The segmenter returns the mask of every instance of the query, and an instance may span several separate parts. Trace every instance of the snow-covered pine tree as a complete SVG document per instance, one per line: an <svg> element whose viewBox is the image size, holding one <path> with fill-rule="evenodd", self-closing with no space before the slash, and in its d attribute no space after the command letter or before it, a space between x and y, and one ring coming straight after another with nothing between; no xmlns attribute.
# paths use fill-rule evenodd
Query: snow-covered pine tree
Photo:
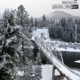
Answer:
<svg viewBox="0 0 80 80"><path fill-rule="evenodd" d="M8 9L7 8L4 12L3 17L3 24L4 22L3 27L4 28L3 31L4 31L3 36L4 36L3 40L2 44L3 42L2 46L2 50L0 54L0 80L12 80L15 78L13 77L17 75L15 74L13 73L15 72L13 72L16 66L15 65L16 62L18 61L20 53L21 53L20 44L21 46L20 37L18 35L19 30L20 32L20 27L19 26L15 26L14 21L14 16L12 12L13 11L11 11Z"/></svg>
<svg viewBox="0 0 80 80"><path fill-rule="evenodd" d="M18 7L16 19L16 23L19 25L21 25L22 29L23 34L24 33L26 29L26 25L28 28L29 17L28 19L29 14L28 13L25 9L23 5L21 5ZM22 38L22 49L24 52L24 47L25 43L24 45L24 40ZM24 54L23 56L23 64L24 62Z"/></svg>
<svg viewBox="0 0 80 80"><path fill-rule="evenodd" d="M25 9L23 5L21 5L18 7L17 14L16 18L17 16L16 21L17 24L22 26L23 27L27 26L28 23L29 25L29 17L28 19L29 14L28 13Z"/></svg>

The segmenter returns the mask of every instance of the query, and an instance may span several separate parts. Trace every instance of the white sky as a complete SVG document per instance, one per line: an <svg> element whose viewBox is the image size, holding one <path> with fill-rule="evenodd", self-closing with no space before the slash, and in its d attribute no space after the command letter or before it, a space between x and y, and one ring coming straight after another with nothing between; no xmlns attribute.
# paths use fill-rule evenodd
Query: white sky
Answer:
<svg viewBox="0 0 80 80"><path fill-rule="evenodd" d="M1 0L0 3L0 13L2 13L3 12L5 8L11 8L9 9L13 8L11 9L17 9L17 7L21 4L23 4L26 10L26 12L27 10L30 15L31 16L36 17L40 17L44 14L48 14L54 12L55 10L56 9L52 9L52 4L59 4L63 1L61 0ZM64 9L66 10L61 9L61 11L64 11L77 16L80 16L80 9L74 10L68 9ZM78 4L80 4L80 0L78 0ZM60 10L60 9L59 8L59 10Z"/></svg>

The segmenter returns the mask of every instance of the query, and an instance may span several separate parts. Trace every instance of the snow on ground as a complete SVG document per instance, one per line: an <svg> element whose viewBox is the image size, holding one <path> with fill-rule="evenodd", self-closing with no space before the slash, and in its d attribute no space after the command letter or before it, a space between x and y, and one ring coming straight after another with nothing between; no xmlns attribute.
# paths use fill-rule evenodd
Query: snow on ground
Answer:
<svg viewBox="0 0 80 80"><path fill-rule="evenodd" d="M45 39L49 39L49 36L48 29L37 29L33 31L32 36L33 41L36 35L38 38L44 37Z"/></svg>
<svg viewBox="0 0 80 80"><path fill-rule="evenodd" d="M49 43L56 47L59 51L65 51L76 52L80 52L80 43L71 43L73 42L68 43L63 41L55 40L51 41Z"/></svg>
<svg viewBox="0 0 80 80"><path fill-rule="evenodd" d="M55 47L60 51L64 51L75 52L80 52L80 49L76 49L67 47L66 49L64 48Z"/></svg>
<svg viewBox="0 0 80 80"><path fill-rule="evenodd" d="M40 80L53 80L51 79L52 77L52 65L43 65L42 68L42 79Z"/></svg>
<svg viewBox="0 0 80 80"><path fill-rule="evenodd" d="M42 79L40 80L52 80L52 67L54 66L50 65L42 65ZM19 76L24 76L24 71L19 71L18 69L17 74ZM80 75L80 70L72 69L72 70ZM59 75L59 73L56 69L55 74L55 75ZM66 80L65 77L64 80Z"/></svg>
<svg viewBox="0 0 80 80"><path fill-rule="evenodd" d="M52 80L52 71L53 65L42 65L42 79L40 80ZM60 75L60 74L56 69L55 74L56 75Z"/></svg>
<svg viewBox="0 0 80 80"><path fill-rule="evenodd" d="M44 41L47 43L51 44L60 51L67 51L76 52L80 52L80 43L74 43L70 42L68 43L63 41L55 40L50 39L49 36L48 29L37 29L33 31L32 35L32 39L33 41L36 35L38 38L44 38Z"/></svg>

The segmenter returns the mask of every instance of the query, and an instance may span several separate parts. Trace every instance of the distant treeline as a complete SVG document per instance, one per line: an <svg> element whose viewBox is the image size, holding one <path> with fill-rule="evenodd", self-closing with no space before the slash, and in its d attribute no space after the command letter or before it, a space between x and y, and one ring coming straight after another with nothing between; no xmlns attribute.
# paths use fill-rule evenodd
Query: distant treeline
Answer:
<svg viewBox="0 0 80 80"><path fill-rule="evenodd" d="M67 20L68 19L62 18L62 19L58 21L60 22L55 22L51 24L50 24L48 29L50 38L64 40L62 41L70 42L74 42L77 41L75 42L80 42L80 20L75 19L77 20L75 20L71 19L71 18Z"/></svg>

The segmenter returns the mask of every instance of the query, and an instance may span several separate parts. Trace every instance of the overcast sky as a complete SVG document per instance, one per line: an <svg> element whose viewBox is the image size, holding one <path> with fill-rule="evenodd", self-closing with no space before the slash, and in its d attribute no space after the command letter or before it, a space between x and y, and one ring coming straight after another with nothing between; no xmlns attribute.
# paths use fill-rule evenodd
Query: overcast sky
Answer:
<svg viewBox="0 0 80 80"><path fill-rule="evenodd" d="M27 11L29 11L27 12L31 15L30 16L36 17L40 17L44 14L48 14L54 12L55 10L56 9L52 9L52 4L61 4L62 0L1 0L0 3L0 12L2 13L3 12L5 8L9 8L9 9L13 8L11 9L17 9L17 7L21 4L23 4L26 10ZM69 9L71 10L68 9L64 9L66 10L60 9L62 10L58 9L61 11L64 11L77 16L80 16L80 9L74 10ZM80 4L80 0L78 0L78 4Z"/></svg>

